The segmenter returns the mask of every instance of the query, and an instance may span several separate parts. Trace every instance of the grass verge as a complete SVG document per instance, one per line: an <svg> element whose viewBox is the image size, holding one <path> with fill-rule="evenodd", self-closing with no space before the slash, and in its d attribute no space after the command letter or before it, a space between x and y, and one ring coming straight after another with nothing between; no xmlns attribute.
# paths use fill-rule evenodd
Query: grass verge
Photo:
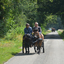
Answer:
<svg viewBox="0 0 64 64"><path fill-rule="evenodd" d="M21 48L20 48L22 45L22 37L23 36L19 35L15 38L17 39L11 40L7 40L4 38L0 38L0 64L2 64L8 60L9 59L16 54L21 51Z"/></svg>
<svg viewBox="0 0 64 64"><path fill-rule="evenodd" d="M58 31L58 33L63 40L64 40L64 31Z"/></svg>
<svg viewBox="0 0 64 64"><path fill-rule="evenodd" d="M44 36L52 31L48 30L46 32L42 32L42 33Z"/></svg>

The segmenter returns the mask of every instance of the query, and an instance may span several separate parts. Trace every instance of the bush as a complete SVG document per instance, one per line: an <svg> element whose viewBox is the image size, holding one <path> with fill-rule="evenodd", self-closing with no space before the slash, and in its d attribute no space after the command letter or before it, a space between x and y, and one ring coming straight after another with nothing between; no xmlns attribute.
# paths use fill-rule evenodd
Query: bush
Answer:
<svg viewBox="0 0 64 64"><path fill-rule="evenodd" d="M9 30L8 31L5 36L5 39L10 40L15 39L18 34L22 34L23 35L24 34L24 30L25 26L24 27L20 26L22 27L16 27L15 29L13 28Z"/></svg>

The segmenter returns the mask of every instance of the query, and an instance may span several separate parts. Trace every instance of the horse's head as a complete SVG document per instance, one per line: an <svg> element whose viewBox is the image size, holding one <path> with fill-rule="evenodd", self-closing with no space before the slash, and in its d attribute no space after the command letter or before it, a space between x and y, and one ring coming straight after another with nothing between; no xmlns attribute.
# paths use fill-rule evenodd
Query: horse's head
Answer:
<svg viewBox="0 0 64 64"><path fill-rule="evenodd" d="M38 28L34 28L33 31L35 33L39 32L38 31Z"/></svg>
<svg viewBox="0 0 64 64"><path fill-rule="evenodd" d="M31 35L30 34L26 34L25 37L27 40L31 40Z"/></svg>
<svg viewBox="0 0 64 64"><path fill-rule="evenodd" d="M34 32L33 37L34 39L38 39L39 37L39 33L37 28L36 28L32 31Z"/></svg>

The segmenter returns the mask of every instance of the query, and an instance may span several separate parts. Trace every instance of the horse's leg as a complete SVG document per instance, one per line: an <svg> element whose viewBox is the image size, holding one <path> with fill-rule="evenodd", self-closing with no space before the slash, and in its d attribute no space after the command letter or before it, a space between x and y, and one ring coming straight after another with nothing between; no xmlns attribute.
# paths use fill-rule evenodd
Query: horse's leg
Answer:
<svg viewBox="0 0 64 64"><path fill-rule="evenodd" d="M27 54L27 46L25 49L25 50Z"/></svg>
<svg viewBox="0 0 64 64"><path fill-rule="evenodd" d="M27 54L27 47L25 43L25 51Z"/></svg>
<svg viewBox="0 0 64 64"><path fill-rule="evenodd" d="M40 54L40 45L38 48L38 54Z"/></svg>
<svg viewBox="0 0 64 64"><path fill-rule="evenodd" d="M39 52L40 54L40 49L41 47L39 45Z"/></svg>
<svg viewBox="0 0 64 64"><path fill-rule="evenodd" d="M35 45L34 48L35 52L37 52L36 49Z"/></svg>
<svg viewBox="0 0 64 64"><path fill-rule="evenodd" d="M39 45L37 48L38 52L37 52L39 55Z"/></svg>
<svg viewBox="0 0 64 64"><path fill-rule="evenodd" d="M37 51L39 49L37 45Z"/></svg>
<svg viewBox="0 0 64 64"><path fill-rule="evenodd" d="M29 45L28 47L28 55L29 53Z"/></svg>
<svg viewBox="0 0 64 64"><path fill-rule="evenodd" d="M44 42L42 43L43 45L43 54L44 52Z"/></svg>
<svg viewBox="0 0 64 64"><path fill-rule="evenodd" d="M22 48L22 53L24 53L24 45Z"/></svg>
<svg viewBox="0 0 64 64"><path fill-rule="evenodd" d="M25 34L23 37L22 49L22 53L24 53L25 43Z"/></svg>
<svg viewBox="0 0 64 64"><path fill-rule="evenodd" d="M22 53L24 53L24 41L23 39L22 48Z"/></svg>

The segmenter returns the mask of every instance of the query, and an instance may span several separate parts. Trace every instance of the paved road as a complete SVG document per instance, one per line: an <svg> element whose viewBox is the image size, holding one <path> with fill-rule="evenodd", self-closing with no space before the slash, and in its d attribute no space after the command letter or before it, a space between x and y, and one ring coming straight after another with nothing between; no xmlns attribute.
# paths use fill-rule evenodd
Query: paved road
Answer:
<svg viewBox="0 0 64 64"><path fill-rule="evenodd" d="M30 54L29 55L20 53L13 57L5 63L3 64L64 64L64 42L60 37L57 32L53 32L49 33L46 37L45 35L45 53L41 53L43 52L41 51L40 55L34 52L33 48L30 49Z"/></svg>

